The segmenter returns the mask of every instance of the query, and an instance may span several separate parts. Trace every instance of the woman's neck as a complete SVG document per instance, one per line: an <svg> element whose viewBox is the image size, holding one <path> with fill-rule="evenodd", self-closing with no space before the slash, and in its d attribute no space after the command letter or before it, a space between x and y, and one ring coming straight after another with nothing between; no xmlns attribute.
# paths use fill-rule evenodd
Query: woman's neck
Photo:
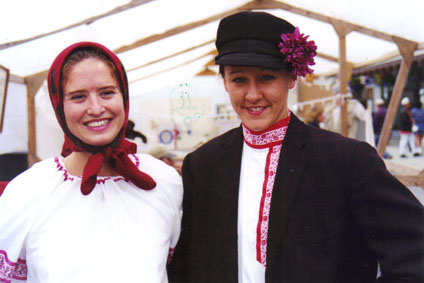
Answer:
<svg viewBox="0 0 424 283"><path fill-rule="evenodd" d="M88 161L88 160L92 154L91 154L87 152L72 152L71 154L64 158L64 163L67 170L71 175L76 176L82 176L83 174L84 168ZM112 166L108 163L103 163L98 175L99 176L117 176L118 174L113 170Z"/></svg>

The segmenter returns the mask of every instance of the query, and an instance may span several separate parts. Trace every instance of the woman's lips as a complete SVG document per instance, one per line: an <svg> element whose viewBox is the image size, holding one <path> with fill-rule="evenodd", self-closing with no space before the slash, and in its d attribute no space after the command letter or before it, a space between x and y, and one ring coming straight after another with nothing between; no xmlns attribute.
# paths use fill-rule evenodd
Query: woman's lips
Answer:
<svg viewBox="0 0 424 283"><path fill-rule="evenodd" d="M266 109L266 107L246 107L247 112L251 115L257 116L263 113Z"/></svg>
<svg viewBox="0 0 424 283"><path fill-rule="evenodd" d="M94 130L99 131L103 130L108 127L109 123L110 123L111 119L101 119L103 120L90 121L83 124L91 130Z"/></svg>

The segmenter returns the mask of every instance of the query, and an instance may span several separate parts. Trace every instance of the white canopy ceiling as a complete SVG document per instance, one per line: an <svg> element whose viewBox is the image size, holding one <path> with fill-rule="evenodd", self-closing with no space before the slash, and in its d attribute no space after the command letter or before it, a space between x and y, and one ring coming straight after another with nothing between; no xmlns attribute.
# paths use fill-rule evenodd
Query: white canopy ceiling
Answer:
<svg viewBox="0 0 424 283"><path fill-rule="evenodd" d="M48 69L55 56L64 48L74 42L86 40L99 42L116 51L127 69L130 82L131 94L134 95L194 75L203 69L205 64L213 59L214 41L219 18L211 22L180 33L178 27L183 27L226 12L253 1L239 0L216 0L212 1L200 0L132 0L77 0L71 1L55 0L21 1L3 1L0 5L0 64L9 69L14 77L22 78ZM420 0L315 0L286 0L274 2L284 3L319 14L348 22L391 35L401 37L418 43L420 48L424 48L424 1ZM317 43L319 53L337 58L339 41L336 32L331 24L313 19L282 9L267 10L291 22ZM371 62L386 55L398 52L397 44L357 32L352 32L347 35L347 60L353 63ZM123 47L128 47L147 38L165 33L172 30L176 31L174 35L122 52ZM338 64L318 57L315 68L315 73L321 73L336 69ZM116 11L107 16L100 17L112 11ZM28 40L40 36L38 39Z"/></svg>

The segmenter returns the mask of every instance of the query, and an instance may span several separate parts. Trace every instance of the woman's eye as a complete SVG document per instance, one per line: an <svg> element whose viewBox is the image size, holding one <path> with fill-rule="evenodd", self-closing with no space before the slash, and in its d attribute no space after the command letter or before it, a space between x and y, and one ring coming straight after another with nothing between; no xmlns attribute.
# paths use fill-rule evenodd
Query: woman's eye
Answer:
<svg viewBox="0 0 424 283"><path fill-rule="evenodd" d="M234 78L232 81L235 83L242 83L246 81L246 79L245 78L237 77L238 78Z"/></svg>
<svg viewBox="0 0 424 283"><path fill-rule="evenodd" d="M107 97L111 96L115 94L115 91L111 90L106 90L108 91L104 91L100 94L103 96Z"/></svg>
<svg viewBox="0 0 424 283"><path fill-rule="evenodd" d="M79 94L74 94L76 95L72 95L70 98L70 100L75 101L80 101L84 99L85 97L85 95Z"/></svg>
<svg viewBox="0 0 424 283"><path fill-rule="evenodd" d="M269 75L264 75L262 78L263 81L269 81L275 78L273 77L275 76Z"/></svg>

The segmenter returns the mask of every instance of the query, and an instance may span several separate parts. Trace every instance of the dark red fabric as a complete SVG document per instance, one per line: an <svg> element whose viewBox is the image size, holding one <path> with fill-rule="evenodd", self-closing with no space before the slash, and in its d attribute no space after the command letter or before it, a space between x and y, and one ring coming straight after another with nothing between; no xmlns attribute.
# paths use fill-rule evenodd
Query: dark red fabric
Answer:
<svg viewBox="0 0 424 283"><path fill-rule="evenodd" d="M6 186L9 182L10 181L0 181L0 196L1 196Z"/></svg>
<svg viewBox="0 0 424 283"><path fill-rule="evenodd" d="M48 78L48 85L50 97L55 113L61 127L65 134L65 141L62 150L62 155L66 156L70 154L74 151L84 151L92 154L84 168L81 186L81 192L85 195L89 194L94 188L96 184L97 175L102 167L103 163L107 162L111 164L117 173L133 183L138 187L145 190L153 189L156 185L155 181L147 174L140 171L127 155L136 152L136 144L130 142L124 139L125 131L128 121L129 105L128 82L124 67L118 57L111 51L102 45L94 42L79 42L68 47L57 56L49 71ZM74 51L81 48L95 48L99 50L113 62L117 71L117 76L124 102L125 114L125 121L121 130L112 143L104 146L94 146L83 142L69 131L65 119L63 105L63 94L61 86L61 75L62 69L67 57Z"/></svg>

